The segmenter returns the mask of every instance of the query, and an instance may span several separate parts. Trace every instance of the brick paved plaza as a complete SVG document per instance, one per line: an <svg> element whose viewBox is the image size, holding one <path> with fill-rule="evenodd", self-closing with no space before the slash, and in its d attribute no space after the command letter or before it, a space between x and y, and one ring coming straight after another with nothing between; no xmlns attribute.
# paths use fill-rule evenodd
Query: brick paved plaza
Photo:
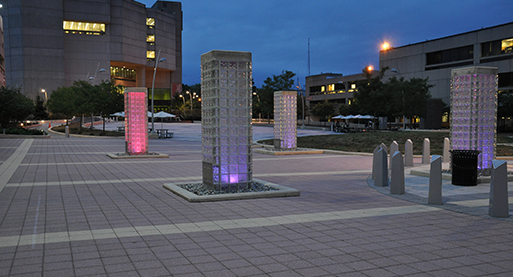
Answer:
<svg viewBox="0 0 513 277"><path fill-rule="evenodd" d="M424 205L418 196L416 202L406 201L411 193L403 197L392 197L368 185L372 157L361 155L310 155L274 156L255 154L253 160L253 177L300 190L302 196L296 197L200 203L190 203L162 187L164 183L201 181L201 142L176 133L173 139L149 141L149 150L170 155L168 159L150 159L114 160L105 155L109 152L124 152L124 139L66 137L54 135L49 139L0 139L0 276L513 276L513 222L472 214L473 209L486 210L486 193L479 192L474 199L471 192L463 196L451 195L453 203L445 207ZM451 205L456 206L459 198L468 209L448 209ZM415 177L412 181L428 184L428 178Z"/></svg>

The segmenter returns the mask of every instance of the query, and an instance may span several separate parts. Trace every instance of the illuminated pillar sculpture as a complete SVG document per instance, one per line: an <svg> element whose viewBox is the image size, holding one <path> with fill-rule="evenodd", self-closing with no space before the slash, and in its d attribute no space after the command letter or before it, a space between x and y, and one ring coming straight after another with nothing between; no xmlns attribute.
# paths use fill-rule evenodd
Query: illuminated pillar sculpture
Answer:
<svg viewBox="0 0 513 277"><path fill-rule="evenodd" d="M125 139L126 153L129 155L146 155L148 152L148 126L147 98L147 88L143 87L127 87L124 92L125 108Z"/></svg>
<svg viewBox="0 0 513 277"><path fill-rule="evenodd" d="M275 121L274 128L274 145L276 150L296 150L297 146L297 92L293 91L278 91L274 93L274 117Z"/></svg>
<svg viewBox="0 0 513 277"><path fill-rule="evenodd" d="M487 67L467 67L469 68L452 69L451 74L451 142L453 150L477 150L482 152L478 157L478 170L491 169L492 165L492 161L495 157L497 110L497 68Z"/></svg>
<svg viewBox="0 0 513 277"><path fill-rule="evenodd" d="M251 122L252 106L252 73L251 52L246 52L213 50L201 56L202 120L203 183L209 188L220 191L234 191L247 188L252 179L252 127Z"/></svg>

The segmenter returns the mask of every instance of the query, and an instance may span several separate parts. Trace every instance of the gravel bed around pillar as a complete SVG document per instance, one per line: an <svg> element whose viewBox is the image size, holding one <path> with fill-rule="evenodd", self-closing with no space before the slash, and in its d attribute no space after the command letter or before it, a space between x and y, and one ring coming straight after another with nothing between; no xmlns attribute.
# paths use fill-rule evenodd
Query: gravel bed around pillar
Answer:
<svg viewBox="0 0 513 277"><path fill-rule="evenodd" d="M164 184L163 187L169 190L181 197L190 202L204 202L221 201L234 200L251 199L264 198L283 197L300 196L299 190L256 179L253 179L253 181L248 189L233 192L211 191L202 183L180 183Z"/></svg>

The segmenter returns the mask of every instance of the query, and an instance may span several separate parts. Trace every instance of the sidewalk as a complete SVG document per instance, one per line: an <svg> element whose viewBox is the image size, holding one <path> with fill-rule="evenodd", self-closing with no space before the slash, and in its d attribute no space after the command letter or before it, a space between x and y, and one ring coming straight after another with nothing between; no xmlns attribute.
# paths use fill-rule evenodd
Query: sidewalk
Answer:
<svg viewBox="0 0 513 277"><path fill-rule="evenodd" d="M201 145L191 128L197 128L194 124L174 133L177 139L149 140L149 151L169 154L170 159L111 160L105 153L124 151L124 140L94 138L66 138L55 135L46 140L22 139L3 139L0 149L0 276L510 276L513 271L513 224L508 220L492 219L462 211L457 212L444 208L450 205L434 206L421 204L385 194L368 185L373 156L339 155L322 155L272 156L255 154L253 158L253 177L300 190L302 196L296 197L204 203L189 203L163 188L163 183L200 181L202 176ZM408 176L407 194L422 199L422 190L429 178ZM483 191L454 195L444 194L444 201L461 201L469 197L485 197L486 187L481 184L475 188ZM255 137L268 136L255 128Z"/></svg>

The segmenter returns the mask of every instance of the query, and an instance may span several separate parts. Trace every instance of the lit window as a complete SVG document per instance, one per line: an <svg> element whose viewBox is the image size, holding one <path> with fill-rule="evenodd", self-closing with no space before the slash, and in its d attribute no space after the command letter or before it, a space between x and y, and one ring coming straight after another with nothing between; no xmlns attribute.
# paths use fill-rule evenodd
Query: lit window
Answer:
<svg viewBox="0 0 513 277"><path fill-rule="evenodd" d="M155 58L155 51L151 50L153 51L147 51L147 59L150 60L154 60Z"/></svg>
<svg viewBox="0 0 513 277"><path fill-rule="evenodd" d="M146 25L150 28L154 28L155 26L155 19L153 18L146 18Z"/></svg>
<svg viewBox="0 0 513 277"><path fill-rule="evenodd" d="M325 92L326 88L325 90L325 86L321 86L321 92Z"/></svg>
<svg viewBox="0 0 513 277"><path fill-rule="evenodd" d="M150 42L155 42L155 35L147 35L147 40L145 41L152 43Z"/></svg>
<svg viewBox="0 0 513 277"><path fill-rule="evenodd" d="M335 85L333 84L329 84L328 87L328 91L334 91L335 89Z"/></svg>
<svg viewBox="0 0 513 277"><path fill-rule="evenodd" d="M67 33L74 34L97 35L105 35L105 23L87 22L67 21L63 21L63 30Z"/></svg>
<svg viewBox="0 0 513 277"><path fill-rule="evenodd" d="M356 84L351 84L351 89L356 89Z"/></svg>
<svg viewBox="0 0 513 277"><path fill-rule="evenodd" d="M501 53L513 53L513 38L508 39L502 40L501 45Z"/></svg>
<svg viewBox="0 0 513 277"><path fill-rule="evenodd" d="M111 69L111 77L112 77L117 80L124 80L135 81L136 79L136 71L135 69L131 69L124 67L117 67L111 66L110 71Z"/></svg>

